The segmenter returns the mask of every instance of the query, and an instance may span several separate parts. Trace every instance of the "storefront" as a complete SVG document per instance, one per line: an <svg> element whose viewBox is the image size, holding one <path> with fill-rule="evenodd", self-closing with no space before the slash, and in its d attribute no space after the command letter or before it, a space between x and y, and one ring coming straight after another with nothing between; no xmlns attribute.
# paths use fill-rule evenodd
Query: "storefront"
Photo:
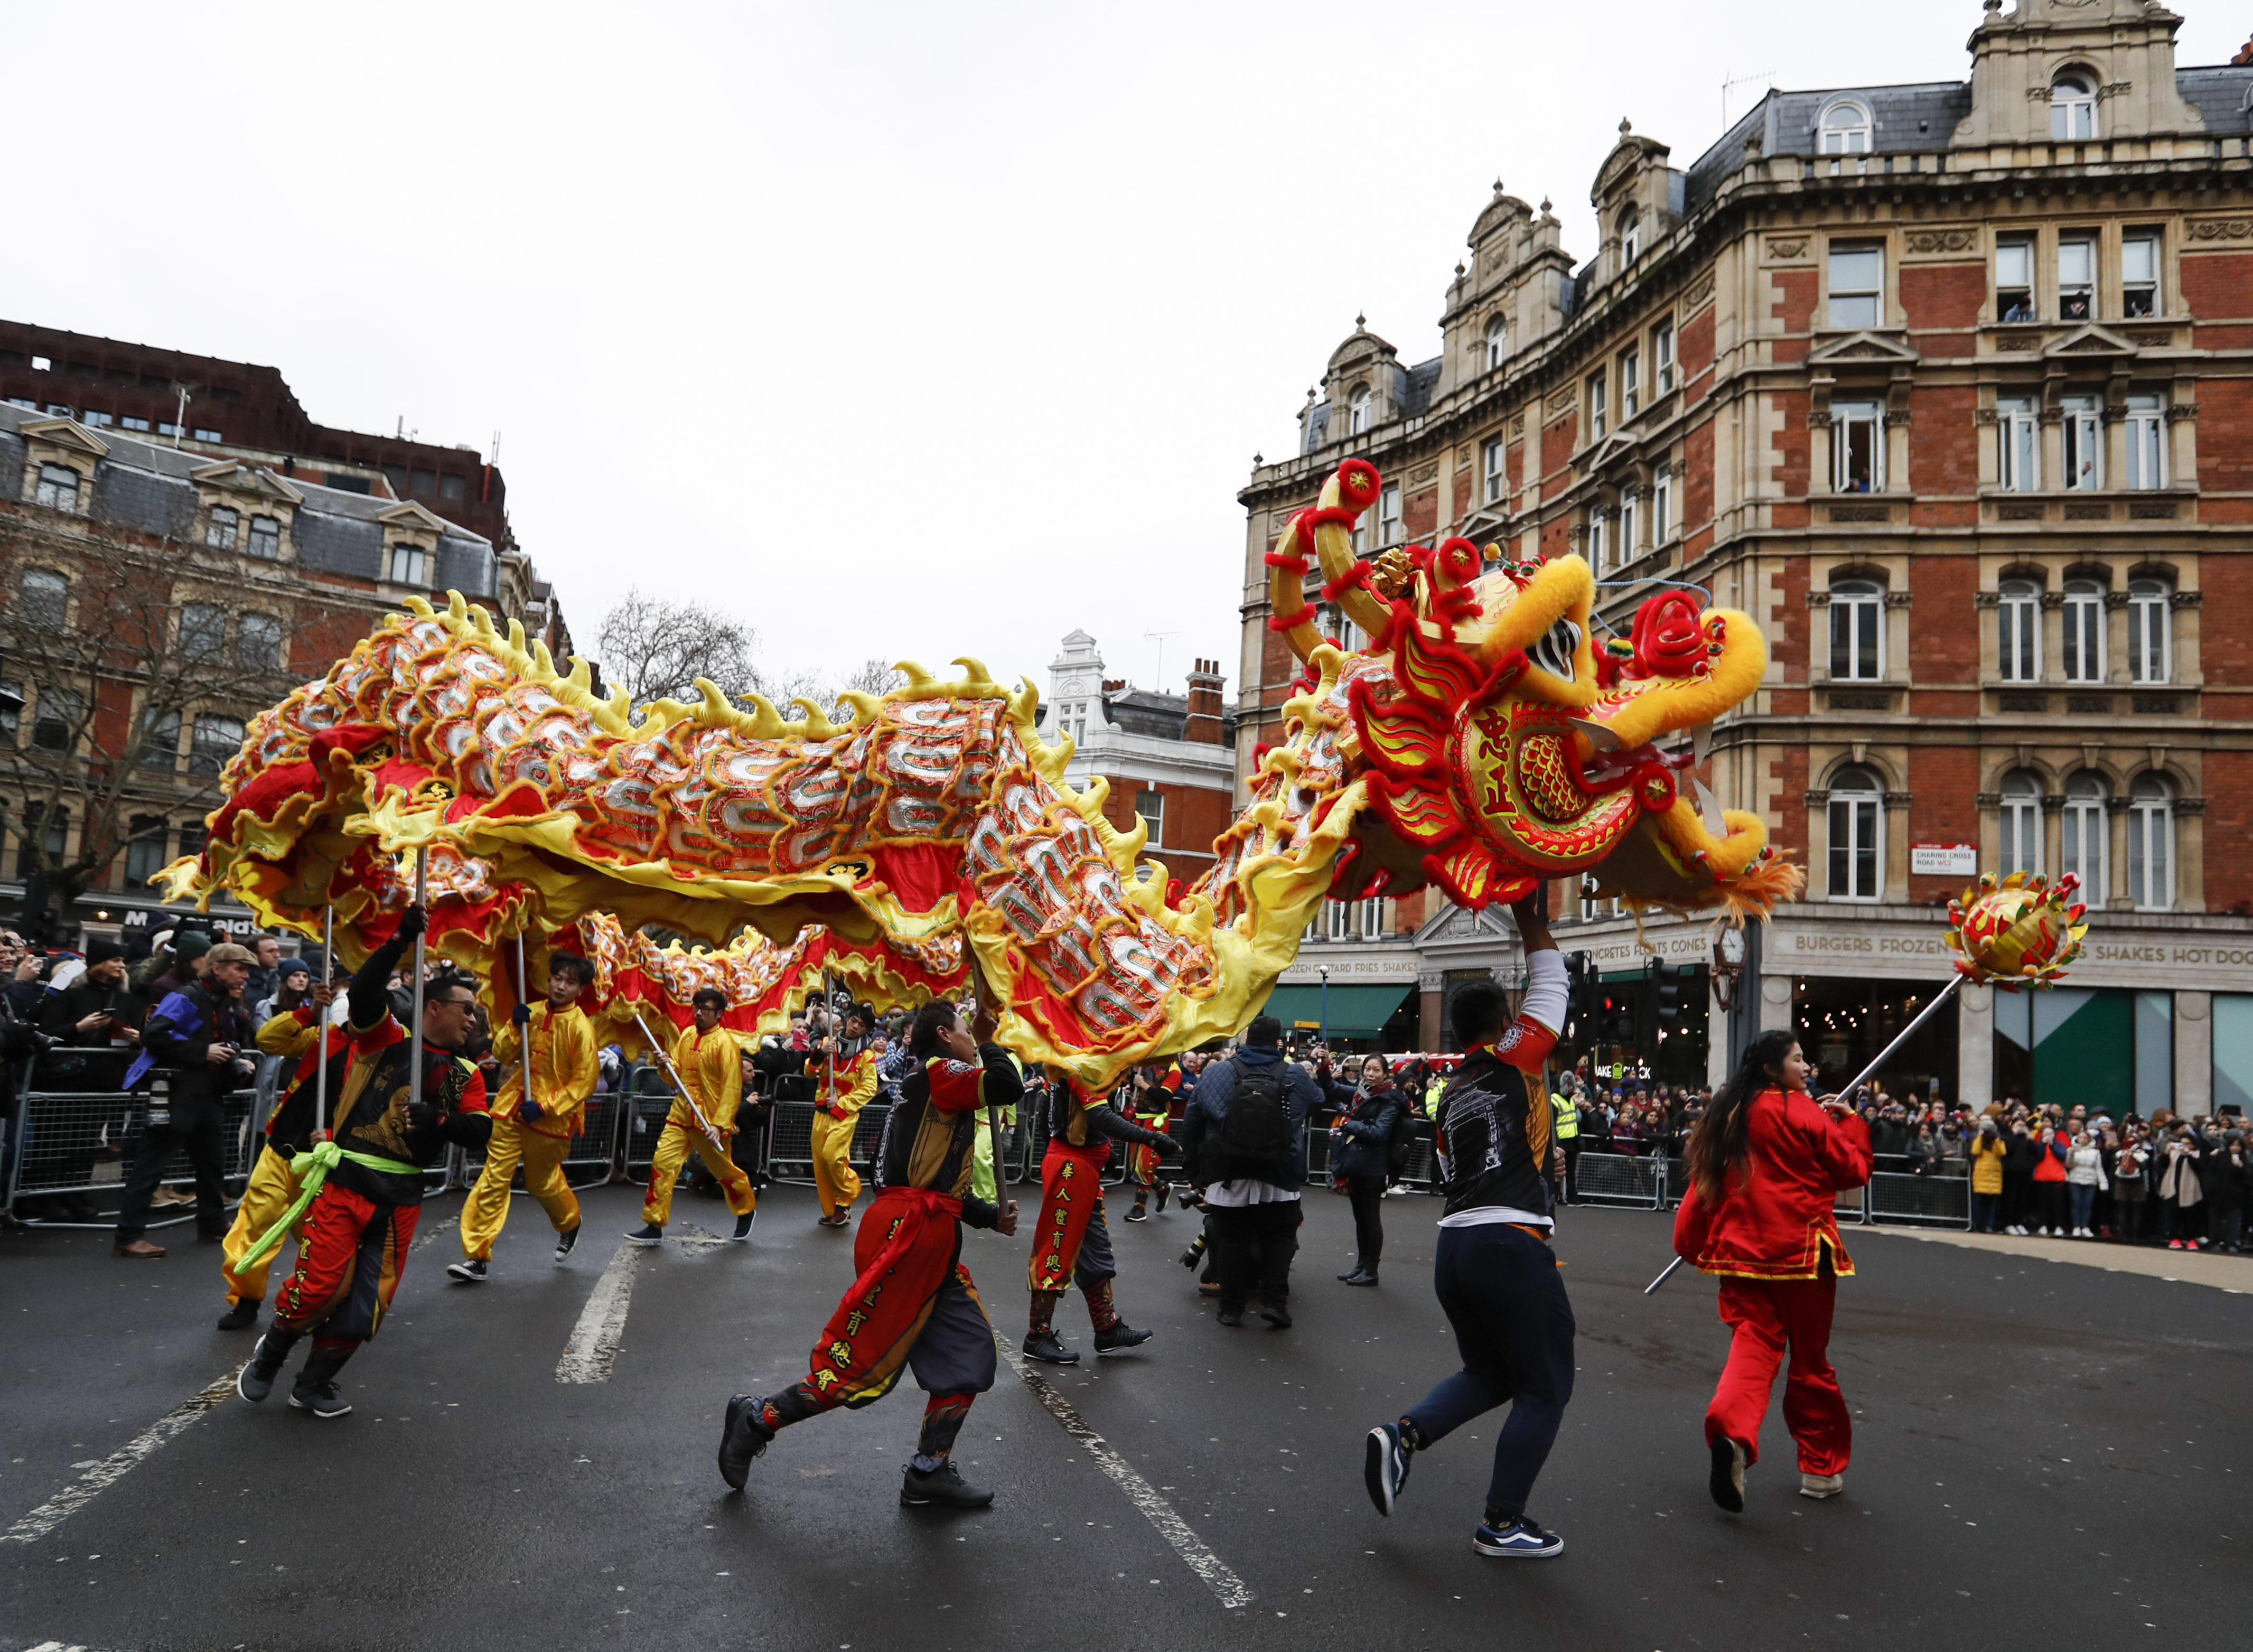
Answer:
<svg viewBox="0 0 2253 1652"><path fill-rule="evenodd" d="M1309 1040L1326 1026L1333 1049L1360 1051L1406 1051L1418 1049L1417 962L1412 944L1406 941L1318 942L1303 945L1293 965L1284 972L1259 1012L1280 1019L1287 1040Z"/></svg>

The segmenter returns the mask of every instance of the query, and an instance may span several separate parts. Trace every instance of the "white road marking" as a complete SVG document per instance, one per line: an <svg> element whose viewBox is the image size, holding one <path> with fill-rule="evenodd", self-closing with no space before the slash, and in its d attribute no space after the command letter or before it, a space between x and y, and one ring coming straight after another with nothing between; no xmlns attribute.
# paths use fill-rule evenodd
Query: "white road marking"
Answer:
<svg viewBox="0 0 2253 1652"><path fill-rule="evenodd" d="M608 1381L620 1345L630 1304L633 1273L642 1247L623 1240L594 1287L557 1366L556 1381L564 1384L592 1384Z"/></svg>
<svg viewBox="0 0 2253 1652"><path fill-rule="evenodd" d="M1125 1494L1195 1574L1210 1589L1225 1609L1245 1607L1254 1599L1252 1592L1202 1540L1167 1501L1113 1446L1085 1423L1064 1396L1027 1365L1016 1350L997 1332L994 1338L1000 1353L1045 1409Z"/></svg>
<svg viewBox="0 0 2253 1652"><path fill-rule="evenodd" d="M26 1514L0 1537L0 1543L35 1543L52 1531L67 1518L232 1394L241 1367L229 1370L118 1450L95 1464L53 1498Z"/></svg>
<svg viewBox="0 0 2253 1652"><path fill-rule="evenodd" d="M415 1242L414 1249L420 1251L455 1229L458 1223L458 1215L427 1229Z"/></svg>

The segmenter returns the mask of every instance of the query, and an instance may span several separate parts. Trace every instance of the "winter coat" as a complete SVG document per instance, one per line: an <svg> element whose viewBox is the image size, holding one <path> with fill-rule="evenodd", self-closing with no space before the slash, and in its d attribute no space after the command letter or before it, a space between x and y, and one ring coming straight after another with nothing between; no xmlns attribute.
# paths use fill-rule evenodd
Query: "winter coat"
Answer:
<svg viewBox="0 0 2253 1652"><path fill-rule="evenodd" d="M2003 1188L2004 1164L2007 1151L2001 1137L1990 1138L1983 1135L1974 1140L1971 1152L1971 1191L1979 1195L1999 1195Z"/></svg>
<svg viewBox="0 0 2253 1652"><path fill-rule="evenodd" d="M1836 1119L1803 1092L1768 1090L1751 1103L1747 1130L1748 1157L1744 1168L1732 1173L1721 1200L1709 1205L1693 1186L1678 1209L1673 1241L1678 1254L1707 1273L1763 1279L1806 1279L1819 1277L1826 1248L1835 1273L1845 1276L1855 1271L1839 1237L1834 1209L1836 1192L1863 1187L1871 1175L1872 1154L1867 1123L1855 1115Z"/></svg>
<svg viewBox="0 0 2253 1652"><path fill-rule="evenodd" d="M2064 1154L2068 1151L2067 1145L2054 1139L2050 1143L2036 1143L2038 1155L2033 1169L2033 1181L2038 1184L2065 1182L2068 1179Z"/></svg>
<svg viewBox="0 0 2253 1652"><path fill-rule="evenodd" d="M2064 1179L2072 1185L2092 1186L2101 1190L2109 1189L2110 1182L2103 1168L2101 1150L2094 1147L2069 1148Z"/></svg>
<svg viewBox="0 0 2253 1652"><path fill-rule="evenodd" d="M1404 1098L1396 1085L1388 1084L1380 1090L1346 1091L1339 1102L1341 1112L1335 1129L1340 1133L1332 1148L1330 1172L1338 1180L1358 1177L1383 1180L1387 1175L1386 1141L1403 1110ZM1334 1098L1343 1086L1331 1086Z"/></svg>

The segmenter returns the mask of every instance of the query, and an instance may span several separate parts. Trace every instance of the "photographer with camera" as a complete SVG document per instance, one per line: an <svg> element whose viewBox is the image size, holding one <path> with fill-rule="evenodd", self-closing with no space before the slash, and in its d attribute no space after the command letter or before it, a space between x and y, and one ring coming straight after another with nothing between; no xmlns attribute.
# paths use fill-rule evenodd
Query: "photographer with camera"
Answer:
<svg viewBox="0 0 2253 1652"><path fill-rule="evenodd" d="M256 1069L248 1055L255 1034L241 993L255 960L247 949L229 943L212 947L205 957L201 979L170 993L151 1014L143 1034L143 1051L126 1077L129 1091L154 1066L174 1068L167 1092L152 1092L145 1124L127 1179L114 1243L114 1255L136 1260L161 1258L165 1251L143 1238L152 1195L175 1149L185 1148L196 1175L198 1237L204 1243L220 1244L227 1231L224 1191L224 1102L227 1094L251 1083Z"/></svg>

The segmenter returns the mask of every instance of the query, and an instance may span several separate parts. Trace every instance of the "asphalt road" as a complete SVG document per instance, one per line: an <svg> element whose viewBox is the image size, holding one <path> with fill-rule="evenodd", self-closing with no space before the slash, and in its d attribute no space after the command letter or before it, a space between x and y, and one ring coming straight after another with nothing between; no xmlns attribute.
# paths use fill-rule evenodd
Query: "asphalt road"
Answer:
<svg viewBox="0 0 2253 1652"><path fill-rule="evenodd" d="M1742 1518L1706 1502L1699 1418L1725 1347L1709 1281L1680 1274L1654 1300L1639 1293L1667 1256L1665 1220L1646 1212L1569 1211L1560 1248L1580 1328L1579 1389L1531 1511L1567 1539L1556 1562L1495 1563L1471 1552L1493 1432L1475 1424L1419 1460L1395 1519L1378 1519L1360 1488L1361 1438L1454 1363L1428 1284L1434 1204L1391 1200L1385 1286L1339 1287L1351 1229L1343 1200L1309 1196L1294 1330L1223 1329L1174 1259L1196 1218L1115 1224L1121 1307L1158 1335L1137 1354L1043 1376L1161 1500L1156 1521L1009 1369L973 1413L957 1454L1001 1499L981 1515L902 1509L896 1492L921 1410L914 1390L792 1430L754 1467L749 1495L728 1495L712 1465L725 1396L788 1382L848 1274L847 1237L814 1229L810 1193L774 1189L749 1246L673 1243L638 1259L608 1379L563 1384L556 1371L636 1207L628 1188L589 1195L587 1239L560 1269L538 1208L520 1198L485 1287L450 1286L451 1229L416 1250L391 1324L344 1376L355 1415L325 1425L273 1403L192 1402L248 1356L248 1338L216 1332L215 1252L185 1244L157 1264L112 1261L104 1235L0 1235L0 1652L53 1642L101 1652L346 1649L991 1649L1011 1645L1604 1648L2240 1644L2253 1549L2253 1296L1875 1235L1852 1241L1862 1273L1842 1286L1833 1354L1858 1421L1858 1453L1842 1498L1804 1502L1777 1414ZM973 1233L965 1254L1004 1331L1022 1335L1023 1243ZM1230 1608L1161 1530L1173 1516L1253 1598ZM683 1196L673 1230L726 1230L721 1207ZM1077 1298L1058 1316L1068 1341L1091 1346ZM426 1234L454 1216L452 1196L427 1207Z"/></svg>

